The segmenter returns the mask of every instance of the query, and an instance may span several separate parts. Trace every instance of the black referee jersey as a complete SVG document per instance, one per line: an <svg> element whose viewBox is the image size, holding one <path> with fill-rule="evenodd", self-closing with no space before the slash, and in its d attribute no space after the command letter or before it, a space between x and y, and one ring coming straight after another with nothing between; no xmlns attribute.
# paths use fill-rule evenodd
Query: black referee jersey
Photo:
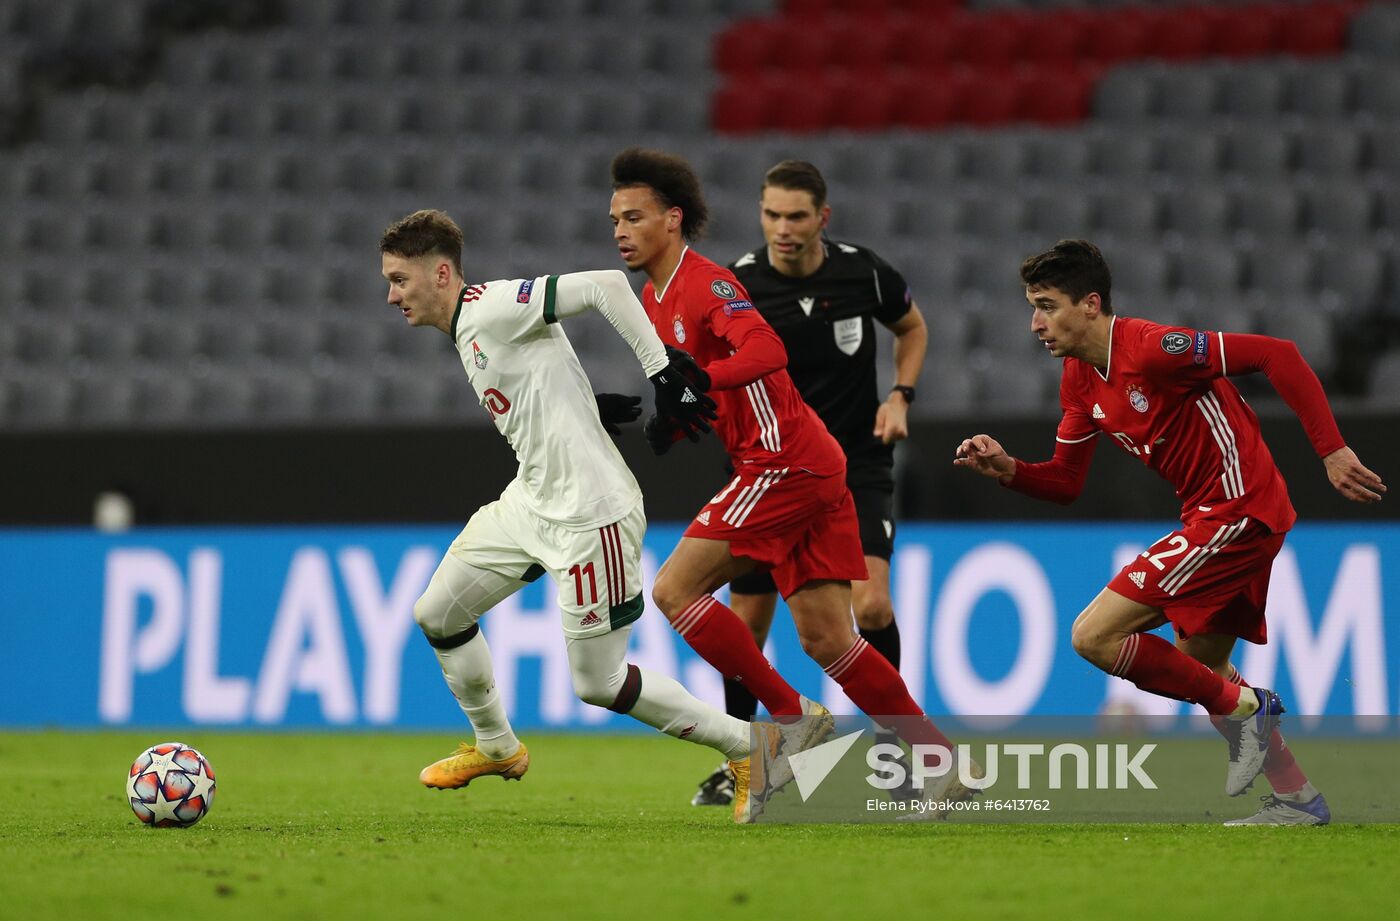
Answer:
<svg viewBox="0 0 1400 921"><path fill-rule="evenodd" d="M816 273L800 279L783 275L771 266L766 245L744 255L729 265L762 315L782 338L788 352L788 371L804 400L815 409L852 462L868 459L888 464L893 449L871 434L882 393L877 382L875 320L891 325L904 317L912 306L912 295L902 275L870 249L845 242L825 240L825 259Z"/></svg>

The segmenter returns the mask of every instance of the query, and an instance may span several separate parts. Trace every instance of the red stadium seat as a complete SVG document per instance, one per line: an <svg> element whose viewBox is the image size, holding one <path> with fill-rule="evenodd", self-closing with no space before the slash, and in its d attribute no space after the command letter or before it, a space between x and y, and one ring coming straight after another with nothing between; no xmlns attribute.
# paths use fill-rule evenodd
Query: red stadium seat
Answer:
<svg viewBox="0 0 1400 921"><path fill-rule="evenodd" d="M1355 9L1351 4L1320 3L1288 9L1279 26L1279 51L1304 56L1318 56L1337 53L1346 46L1346 28Z"/></svg>
<svg viewBox="0 0 1400 921"><path fill-rule="evenodd" d="M1275 51L1279 36L1279 28L1285 9L1266 3L1220 10L1214 21L1210 45L1210 53L1232 57L1244 57L1264 55Z"/></svg>
<svg viewBox="0 0 1400 921"><path fill-rule="evenodd" d="M899 71L892 73L889 83L892 95L892 120L895 125L915 129L943 128L956 120L959 96L966 77L961 70L927 68L917 71Z"/></svg>
<svg viewBox="0 0 1400 921"><path fill-rule="evenodd" d="M1089 26L1088 54L1105 63L1133 60L1147 56L1149 41L1158 17L1146 10L1131 8L1102 13L1091 18Z"/></svg>
<svg viewBox="0 0 1400 921"><path fill-rule="evenodd" d="M1195 59L1205 56L1209 48L1213 31L1213 20L1210 12L1200 7L1181 7L1166 11L1150 31L1147 49L1150 56L1171 60Z"/></svg>
<svg viewBox="0 0 1400 921"><path fill-rule="evenodd" d="M830 128L834 86L825 73L808 71L795 74L776 75L761 82L768 97L769 129L792 133L812 133Z"/></svg>
<svg viewBox="0 0 1400 921"><path fill-rule="evenodd" d="M952 49L953 59L977 66L996 64L1007 64L1016 60L1025 42L1028 29L1034 20L1019 12L957 16L949 23L954 35Z"/></svg>
<svg viewBox="0 0 1400 921"><path fill-rule="evenodd" d="M899 39L898 33L886 20L866 21L854 17L842 16L826 20L826 28L834 37L832 50L828 62L828 66L834 65L847 70L870 73L886 69L894 58L895 46Z"/></svg>
<svg viewBox="0 0 1400 921"><path fill-rule="evenodd" d="M945 68L952 56L954 33L951 27L951 16L941 15L911 20L897 18L889 20L890 28L897 31L898 38L892 49L892 62L918 71Z"/></svg>
<svg viewBox="0 0 1400 921"><path fill-rule="evenodd" d="M822 72L840 62L840 49L843 36L839 30L844 23L832 19L821 18L808 20L784 20L784 29L775 36L771 64L788 73L799 72Z"/></svg>
<svg viewBox="0 0 1400 921"><path fill-rule="evenodd" d="M958 109L959 121L981 126L1001 125L1018 119L1020 110L1021 80L1017 73L1002 66L992 66L974 70L963 91Z"/></svg>
<svg viewBox="0 0 1400 921"><path fill-rule="evenodd" d="M1090 115L1093 88L1097 77L1096 69L1068 61L1061 63L1053 61L1043 65L1025 69L1018 74L1020 84L1018 117L1022 120L1045 125L1066 125L1083 121Z"/></svg>
<svg viewBox="0 0 1400 921"><path fill-rule="evenodd" d="M873 72L847 72L833 75L828 96L827 114L830 127L859 131L876 131L890 128L895 122L895 99L896 87L885 71Z"/></svg>
<svg viewBox="0 0 1400 921"><path fill-rule="evenodd" d="M1090 37L1091 15L1079 10L1059 10L1035 19L1023 50L1026 56L1037 61L1046 60L1075 60L1085 53Z"/></svg>
<svg viewBox="0 0 1400 921"><path fill-rule="evenodd" d="M785 24L779 20L759 18L745 18L737 21L717 35L713 42L713 61L715 69L724 74L754 73L778 65L777 49Z"/></svg>
<svg viewBox="0 0 1400 921"><path fill-rule="evenodd" d="M711 123L715 131L726 134L749 134L769 130L771 97L765 80L742 79L727 81L712 97L711 114Z"/></svg>

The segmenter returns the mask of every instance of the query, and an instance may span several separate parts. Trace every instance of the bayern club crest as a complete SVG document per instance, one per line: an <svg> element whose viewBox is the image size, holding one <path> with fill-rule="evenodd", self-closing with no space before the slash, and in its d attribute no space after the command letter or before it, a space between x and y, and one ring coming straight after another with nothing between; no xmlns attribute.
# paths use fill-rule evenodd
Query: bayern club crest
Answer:
<svg viewBox="0 0 1400 921"><path fill-rule="evenodd" d="M673 330L676 341L683 344L686 340L686 332L681 319L678 315L674 320L673 325Z"/></svg>
<svg viewBox="0 0 1400 921"><path fill-rule="evenodd" d="M1144 392L1135 385L1130 385L1128 389L1128 396L1130 404L1133 409L1140 413L1144 413L1148 411L1149 407L1149 402Z"/></svg>

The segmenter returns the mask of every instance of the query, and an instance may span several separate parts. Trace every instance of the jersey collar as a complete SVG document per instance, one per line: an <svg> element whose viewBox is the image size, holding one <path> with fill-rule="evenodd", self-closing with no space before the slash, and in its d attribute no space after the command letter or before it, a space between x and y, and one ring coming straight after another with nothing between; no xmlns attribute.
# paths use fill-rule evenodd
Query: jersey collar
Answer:
<svg viewBox="0 0 1400 921"><path fill-rule="evenodd" d="M689 245L685 245L676 266L671 275L660 289L654 289L654 297L657 304L661 303L665 293L669 288L680 268L689 249Z"/></svg>
<svg viewBox="0 0 1400 921"><path fill-rule="evenodd" d="M1092 368L1101 378L1107 384L1111 371L1111 363L1114 338L1118 316L1115 314L1111 319L1109 348L1108 353L1108 360L1105 368L1102 372L1096 367Z"/></svg>
<svg viewBox="0 0 1400 921"><path fill-rule="evenodd" d="M450 334L453 341L455 342L457 338L457 325L465 299L466 292L470 286L464 282L460 290L457 304L451 321Z"/></svg>

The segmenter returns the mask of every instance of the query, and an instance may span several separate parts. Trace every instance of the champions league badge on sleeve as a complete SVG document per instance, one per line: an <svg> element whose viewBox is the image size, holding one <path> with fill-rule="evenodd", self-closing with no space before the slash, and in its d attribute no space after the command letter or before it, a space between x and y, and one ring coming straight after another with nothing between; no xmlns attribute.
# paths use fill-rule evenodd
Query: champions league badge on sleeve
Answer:
<svg viewBox="0 0 1400 921"><path fill-rule="evenodd" d="M731 316L737 312L755 309L752 301L743 299L726 302L722 310L726 316Z"/></svg>
<svg viewBox="0 0 1400 921"><path fill-rule="evenodd" d="M517 302L521 304L528 304L530 299L534 283L534 279L530 279L522 282L519 288L517 296Z"/></svg>
<svg viewBox="0 0 1400 921"><path fill-rule="evenodd" d="M1172 331L1162 336L1161 347L1167 354L1178 355L1187 351L1192 346L1192 338L1184 333Z"/></svg>
<svg viewBox="0 0 1400 921"><path fill-rule="evenodd" d="M716 296L726 301L731 300L737 297L737 290L728 282L722 279L718 279L713 282L711 286L712 293Z"/></svg>

